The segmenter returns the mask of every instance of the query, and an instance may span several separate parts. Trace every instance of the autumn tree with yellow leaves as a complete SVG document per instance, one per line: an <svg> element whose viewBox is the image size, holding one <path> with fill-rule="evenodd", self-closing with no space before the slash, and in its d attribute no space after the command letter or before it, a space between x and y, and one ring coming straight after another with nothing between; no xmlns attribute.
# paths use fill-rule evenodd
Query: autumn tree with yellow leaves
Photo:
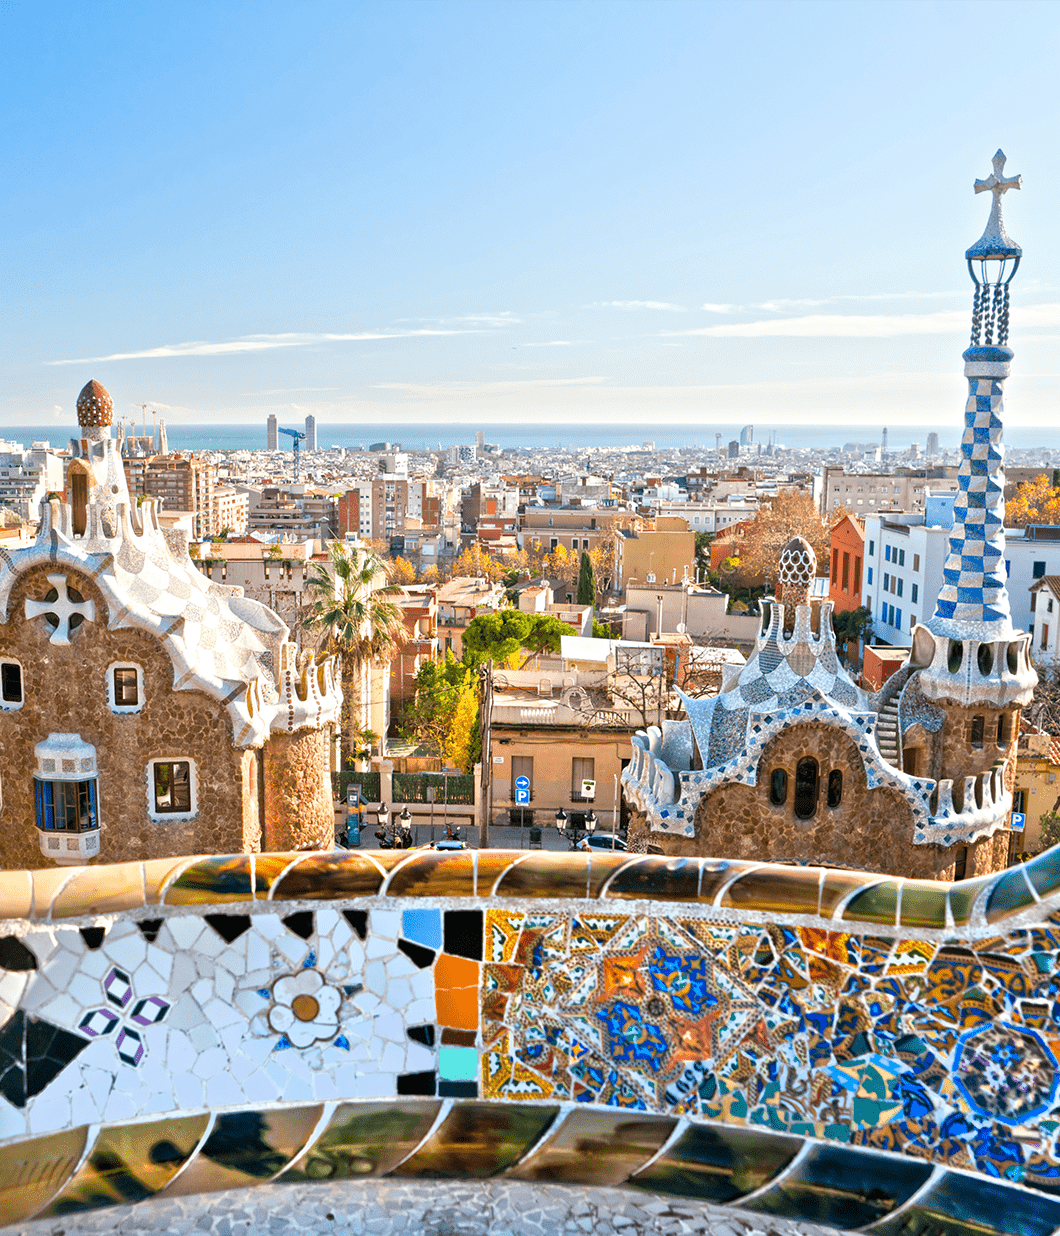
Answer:
<svg viewBox="0 0 1060 1236"><path fill-rule="evenodd" d="M1053 485L1049 476L1043 474L1032 480L1020 484L1015 497L1006 504L1006 525L1012 527L1023 527L1030 524L1060 525L1060 486Z"/></svg>

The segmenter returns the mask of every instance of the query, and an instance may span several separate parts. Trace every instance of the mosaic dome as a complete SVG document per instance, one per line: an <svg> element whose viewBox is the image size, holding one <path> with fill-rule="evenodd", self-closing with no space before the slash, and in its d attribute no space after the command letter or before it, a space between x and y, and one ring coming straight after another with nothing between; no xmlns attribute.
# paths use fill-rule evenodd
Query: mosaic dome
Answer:
<svg viewBox="0 0 1060 1236"><path fill-rule="evenodd" d="M105 388L96 380L90 380L82 389L77 400L78 423L81 428L108 426L112 423L113 406L111 397Z"/></svg>

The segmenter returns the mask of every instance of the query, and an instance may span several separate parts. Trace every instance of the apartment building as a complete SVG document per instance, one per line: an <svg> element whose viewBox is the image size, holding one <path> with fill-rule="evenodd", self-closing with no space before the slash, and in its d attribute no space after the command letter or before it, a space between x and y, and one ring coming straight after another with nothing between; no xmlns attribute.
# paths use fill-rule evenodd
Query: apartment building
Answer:
<svg viewBox="0 0 1060 1236"><path fill-rule="evenodd" d="M923 514L906 512L866 515L864 530L864 576L860 603L869 608L872 615L875 641L908 647L913 628L931 617L943 582L943 568L948 550L952 518L948 526L928 526Z"/></svg>
<svg viewBox="0 0 1060 1236"><path fill-rule="evenodd" d="M831 558L829 584L829 597L836 613L847 612L856 609L862 605L862 578L865 555L865 532L863 523L858 517L847 514L832 528L830 540Z"/></svg>
<svg viewBox="0 0 1060 1236"><path fill-rule="evenodd" d="M620 529L616 541L615 570L615 587L620 590L634 580L648 584L661 583L674 583L686 579L694 579L696 570L695 537L684 518L659 517L653 529Z"/></svg>
<svg viewBox="0 0 1060 1236"><path fill-rule="evenodd" d="M215 489L216 519L219 534L227 529L230 535L241 536L247 532L249 513L249 495L244 491L239 491L234 486L218 484Z"/></svg>
<svg viewBox="0 0 1060 1236"><path fill-rule="evenodd" d="M819 505L823 515L845 506L860 517L876 510L891 510L911 512L924 511L927 490L937 493L957 491L956 468L936 468L911 472L903 469L893 473L848 473L841 467L824 467L820 478Z"/></svg>
<svg viewBox="0 0 1060 1236"><path fill-rule="evenodd" d="M0 506L15 513L23 520L36 520L40 503L49 492L62 490L64 486L63 475L64 458L54 452L46 442L34 442L28 450L18 443L0 440Z"/></svg>
<svg viewBox="0 0 1060 1236"><path fill-rule="evenodd" d="M572 552L588 551L608 542L616 531L643 527L644 522L632 508L612 506L575 506L571 507L526 507L519 516L519 540L524 549L535 545L549 551L561 545Z"/></svg>
<svg viewBox="0 0 1060 1236"><path fill-rule="evenodd" d="M661 500L654 506L658 516L684 519L692 531L715 535L741 521L753 518L759 508L759 500L735 494L728 501L715 503L690 501L677 503Z"/></svg>
<svg viewBox="0 0 1060 1236"><path fill-rule="evenodd" d="M192 514L195 537L217 536L223 528L219 523L216 499L217 474L215 465L195 457L176 454L125 458L123 462L130 497L147 496L158 500L164 512L184 511Z"/></svg>

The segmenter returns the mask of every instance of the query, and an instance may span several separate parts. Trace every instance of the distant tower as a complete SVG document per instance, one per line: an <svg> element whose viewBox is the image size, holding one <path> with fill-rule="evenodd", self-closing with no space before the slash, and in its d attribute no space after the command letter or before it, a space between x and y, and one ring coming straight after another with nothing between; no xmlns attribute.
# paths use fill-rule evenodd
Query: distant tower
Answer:
<svg viewBox="0 0 1060 1236"><path fill-rule="evenodd" d="M166 424L164 418L160 418L159 425L159 444L158 453L164 456L169 454Z"/></svg>
<svg viewBox="0 0 1060 1236"><path fill-rule="evenodd" d="M739 440L731 440L728 445L728 456L730 459L734 459L738 458L739 452Z"/></svg>
<svg viewBox="0 0 1060 1236"><path fill-rule="evenodd" d="M888 432L885 427L882 432L881 447L881 454L886 456L888 449Z"/></svg>
<svg viewBox="0 0 1060 1236"><path fill-rule="evenodd" d="M750 446L753 442L753 425L746 425L741 430L739 440L740 446Z"/></svg>
<svg viewBox="0 0 1060 1236"><path fill-rule="evenodd" d="M476 445L479 451L483 450L485 443L485 436L484 431L476 431Z"/></svg>
<svg viewBox="0 0 1060 1236"><path fill-rule="evenodd" d="M317 449L316 428L315 416L307 415L305 419L305 440L304 449L307 451L314 451Z"/></svg>
<svg viewBox="0 0 1060 1236"><path fill-rule="evenodd" d="M927 435L926 450L927 457L933 457L939 455L939 437L937 432L932 432Z"/></svg>
<svg viewBox="0 0 1060 1236"><path fill-rule="evenodd" d="M267 421L267 450L274 451L278 449L277 418L275 414L269 414Z"/></svg>
<svg viewBox="0 0 1060 1236"><path fill-rule="evenodd" d="M719 455L721 454L722 434L716 432L715 436L716 438L716 451Z"/></svg>

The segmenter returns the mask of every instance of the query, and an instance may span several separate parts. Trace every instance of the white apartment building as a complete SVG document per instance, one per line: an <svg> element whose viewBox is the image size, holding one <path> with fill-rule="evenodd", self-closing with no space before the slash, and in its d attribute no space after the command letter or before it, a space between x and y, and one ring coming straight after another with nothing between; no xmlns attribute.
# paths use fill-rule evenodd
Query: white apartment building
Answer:
<svg viewBox="0 0 1060 1236"><path fill-rule="evenodd" d="M12 511L24 520L37 520L40 503L50 491L61 491L64 487L63 458L51 450L48 442L34 442L28 450L18 443L0 440L0 506Z"/></svg>
<svg viewBox="0 0 1060 1236"><path fill-rule="evenodd" d="M849 473L840 467L825 467L815 485L815 493L821 512L825 514L840 507L846 507L859 516L865 516L876 510L886 509L909 512L923 512L926 496L929 491L935 493L956 492L958 487L956 476L928 479L924 474L914 475L867 473Z"/></svg>
<svg viewBox="0 0 1060 1236"><path fill-rule="evenodd" d="M684 501L680 503L660 502L654 505L659 516L683 518L693 532L717 533L745 520L753 519L759 508L757 499L735 496L726 502L713 503Z"/></svg>
<svg viewBox="0 0 1060 1236"><path fill-rule="evenodd" d="M912 631L916 624L925 622L934 612L935 603L943 583L943 568L948 550L952 518L952 504L948 526L927 526L924 514L904 512L866 515L865 520L865 553L861 601L872 613L875 641L900 646L909 646Z"/></svg>
<svg viewBox="0 0 1060 1236"><path fill-rule="evenodd" d="M862 602L872 613L876 640L894 645L908 646L913 627L930 619L942 584L952 522L952 496L929 494L927 500L928 514L900 512L871 515L865 517L865 563ZM1017 628L1035 633L1037 599L1033 587L1046 576L1060 575L1060 527L1033 526L1020 529L1006 529L1006 574L1013 624Z"/></svg>
<svg viewBox="0 0 1060 1236"><path fill-rule="evenodd" d="M214 491L214 497L216 513L216 523L219 531L229 530L230 535L240 536L246 533L248 526L250 495L245 491L240 491L229 485L218 485Z"/></svg>

